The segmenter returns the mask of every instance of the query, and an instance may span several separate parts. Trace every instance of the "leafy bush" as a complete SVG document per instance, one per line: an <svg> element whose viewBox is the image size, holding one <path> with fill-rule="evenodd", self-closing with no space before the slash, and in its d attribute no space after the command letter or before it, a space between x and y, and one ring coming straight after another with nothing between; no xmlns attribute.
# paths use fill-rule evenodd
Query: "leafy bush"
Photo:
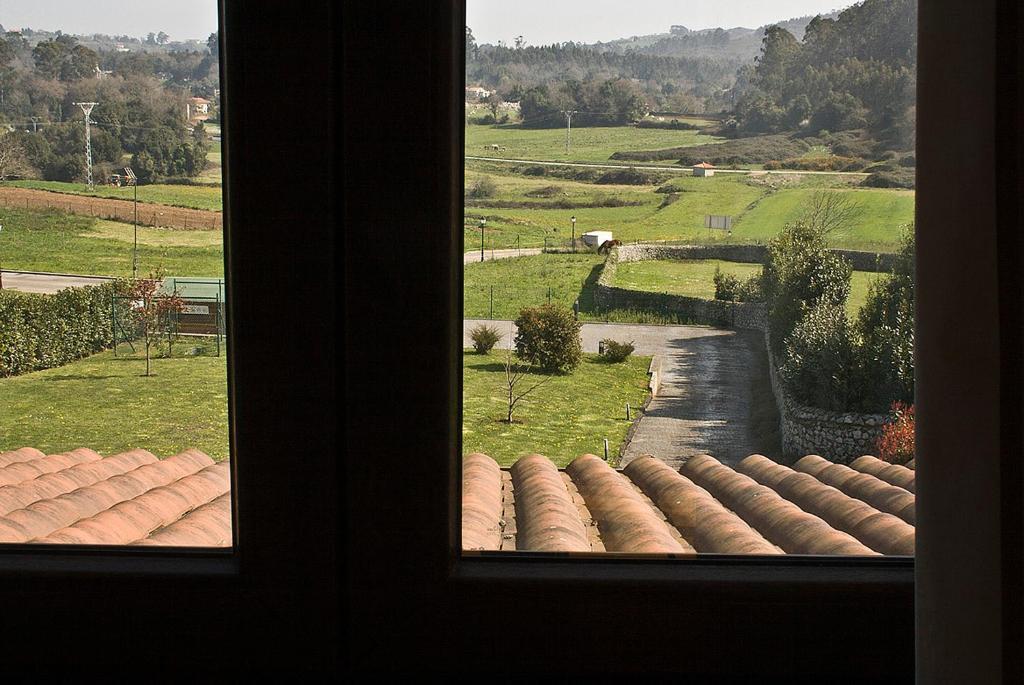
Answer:
<svg viewBox="0 0 1024 685"><path fill-rule="evenodd" d="M884 424L882 434L877 441L876 446L879 458L884 461L897 464L904 464L914 458L915 452L915 425L914 406L897 401L892 403L890 410L893 416L892 422Z"/></svg>
<svg viewBox="0 0 1024 685"><path fill-rule="evenodd" d="M603 360L610 363L620 363L624 361L634 352L635 348L633 341L626 343L618 342L612 339L604 339L600 341L600 353Z"/></svg>
<svg viewBox="0 0 1024 685"><path fill-rule="evenodd" d="M836 155L828 156L791 158L775 163L779 166L773 166L773 168L814 171L856 171L862 169L865 164L863 160L851 157ZM767 162L764 169L770 169Z"/></svg>
<svg viewBox="0 0 1024 685"><path fill-rule="evenodd" d="M780 370L785 383L794 397L801 403L836 411L848 411L860 401L861 376L858 364L856 343L852 337L844 305L821 301L807 310L785 342L785 359Z"/></svg>
<svg viewBox="0 0 1024 685"><path fill-rule="evenodd" d="M582 358L581 323L576 321L571 311L551 304L547 304L533 308L524 308L515 322L518 331L515 338L515 349L518 357L535 365L547 373L568 373L577 368Z"/></svg>
<svg viewBox="0 0 1024 685"><path fill-rule="evenodd" d="M471 329L470 334L474 350L479 354L487 354L500 341L503 336L496 328L484 324L480 324Z"/></svg>
<svg viewBox="0 0 1024 685"><path fill-rule="evenodd" d="M722 272L717 265L713 279L715 290L715 300L736 301L740 283L739 279L735 275Z"/></svg>
<svg viewBox="0 0 1024 685"><path fill-rule="evenodd" d="M769 242L767 259L761 274L760 284L764 299L769 303L769 324L774 352L781 353L783 344L804 314L805 310L821 303L842 306L849 295L852 268L848 262L829 250L825 237L825 230L800 221L785 225L782 231Z"/></svg>
<svg viewBox="0 0 1024 685"><path fill-rule="evenodd" d="M667 121L661 121L653 119L644 119L635 124L636 128L653 129L684 130L700 130L701 127L695 124L674 119Z"/></svg>
<svg viewBox="0 0 1024 685"><path fill-rule="evenodd" d="M472 198L483 198L492 197L497 194L497 185L490 177L484 176L475 182L468 191L467 195Z"/></svg>
<svg viewBox="0 0 1024 685"><path fill-rule="evenodd" d="M877 410L888 406L893 399L912 404L914 396L914 325L915 288L914 284L915 248L913 230L907 230L903 235L900 249L890 275L875 282L870 287L867 299L858 316L856 326L858 336L863 341L862 362L872 382L866 390L866 400Z"/></svg>
<svg viewBox="0 0 1024 685"><path fill-rule="evenodd" d="M111 344L111 298L115 287L113 283L97 286L65 289L53 295L26 294L0 290L0 378L59 366L102 350Z"/></svg>

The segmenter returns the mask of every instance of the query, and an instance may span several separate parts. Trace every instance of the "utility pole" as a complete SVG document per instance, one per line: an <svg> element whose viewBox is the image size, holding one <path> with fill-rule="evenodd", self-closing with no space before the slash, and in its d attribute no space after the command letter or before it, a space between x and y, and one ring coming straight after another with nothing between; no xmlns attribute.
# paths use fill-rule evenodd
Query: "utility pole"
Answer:
<svg viewBox="0 0 1024 685"><path fill-rule="evenodd" d="M32 122L33 128L33 133L37 133L37 125L39 118L40 117L35 116L31 116L30 118Z"/></svg>
<svg viewBox="0 0 1024 685"><path fill-rule="evenodd" d="M88 186L89 190L93 190L92 163L91 145L90 114L94 107L100 103L94 102L77 102L72 104L79 106L83 110L85 121L86 155L87 165L86 169Z"/></svg>
<svg viewBox="0 0 1024 685"><path fill-rule="evenodd" d="M561 112L566 118L567 127L566 132L566 155L568 155L570 151L570 142L571 120L572 116L578 112L575 110L565 110Z"/></svg>
<svg viewBox="0 0 1024 685"><path fill-rule="evenodd" d="M137 189L138 183L137 178L133 171L130 167L125 167L125 171L134 190L134 242L132 264L132 274L133 280L137 279L138 263L138 243L137 239L138 217Z"/></svg>

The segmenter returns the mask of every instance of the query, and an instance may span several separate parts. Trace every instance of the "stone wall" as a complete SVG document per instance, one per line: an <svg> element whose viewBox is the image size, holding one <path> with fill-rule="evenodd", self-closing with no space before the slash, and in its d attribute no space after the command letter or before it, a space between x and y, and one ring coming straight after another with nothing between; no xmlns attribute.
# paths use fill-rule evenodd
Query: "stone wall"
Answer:
<svg viewBox="0 0 1024 685"><path fill-rule="evenodd" d="M764 264L767 256L767 247L763 245L667 245L638 243L625 245L618 248L619 254L618 259L621 263L654 260L711 259L736 262ZM850 262L854 270L873 272L890 272L895 262L896 254L834 249L833 253L838 255Z"/></svg>
<svg viewBox="0 0 1024 685"><path fill-rule="evenodd" d="M767 308L764 303L736 303L675 295L631 290L614 285L618 263L659 259L718 259L756 263L764 257L764 246L670 246L635 244L623 246L611 251L596 285L594 298L598 309L620 308L670 313L693 322L722 327L763 330L769 357L770 381L780 418L780 428L784 456L793 458L816 453L832 461L846 463L860 456L877 452L875 444L889 416L882 414L841 413L805 406L793 399L785 388L769 343ZM854 269L870 271L891 269L892 256L850 251L835 251L854 262Z"/></svg>
<svg viewBox="0 0 1024 685"><path fill-rule="evenodd" d="M796 458L809 454L816 454L838 463L847 463L863 455L876 453L876 442L882 431L882 427L890 418L885 414L864 414L849 412L842 413L805 406L793 399L787 390L778 370L778 365L771 350L769 335L766 329L765 342L768 351L771 386L780 418L780 428L784 457Z"/></svg>

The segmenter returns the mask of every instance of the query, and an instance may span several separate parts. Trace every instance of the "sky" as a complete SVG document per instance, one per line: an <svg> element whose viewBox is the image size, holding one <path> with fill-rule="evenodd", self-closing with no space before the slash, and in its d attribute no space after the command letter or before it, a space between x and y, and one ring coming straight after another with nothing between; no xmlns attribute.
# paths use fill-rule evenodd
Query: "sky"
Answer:
<svg viewBox="0 0 1024 685"><path fill-rule="evenodd" d="M71 34L88 34L127 35L144 38L148 33L164 31L173 40L201 39L205 41L209 34L217 30L217 0L0 0L0 24L7 30L26 28L52 31L59 30Z"/></svg>
<svg viewBox="0 0 1024 685"><path fill-rule="evenodd" d="M515 36L522 35L527 44L540 45L570 41L589 43L646 34L667 33L671 25L683 25L691 29L744 27L751 28L795 17L824 13L854 4L851 0L673 0L518 0L467 0L467 23L478 43L496 43L500 39L512 46Z"/></svg>

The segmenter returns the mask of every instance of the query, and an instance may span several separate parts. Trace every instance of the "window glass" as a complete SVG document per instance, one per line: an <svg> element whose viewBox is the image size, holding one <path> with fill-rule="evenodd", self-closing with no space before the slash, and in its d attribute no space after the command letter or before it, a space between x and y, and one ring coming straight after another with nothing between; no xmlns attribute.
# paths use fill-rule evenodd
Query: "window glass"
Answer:
<svg viewBox="0 0 1024 685"><path fill-rule="evenodd" d="M462 549L469 553L532 551L591 553L913 556L915 535L914 374L914 276L916 1L868 0L838 9L826 2L636 3L594 11L583 2L509 4L469 0L465 41L465 127Z"/></svg>
<svg viewBox="0 0 1024 685"><path fill-rule="evenodd" d="M232 546L231 483L229 468L227 365L227 293L224 276L218 9L216 0L147 3L126 13L124 3L100 2L85 7L66 0L43 3L6 1L0 20L0 432L0 543L215 547Z"/></svg>

